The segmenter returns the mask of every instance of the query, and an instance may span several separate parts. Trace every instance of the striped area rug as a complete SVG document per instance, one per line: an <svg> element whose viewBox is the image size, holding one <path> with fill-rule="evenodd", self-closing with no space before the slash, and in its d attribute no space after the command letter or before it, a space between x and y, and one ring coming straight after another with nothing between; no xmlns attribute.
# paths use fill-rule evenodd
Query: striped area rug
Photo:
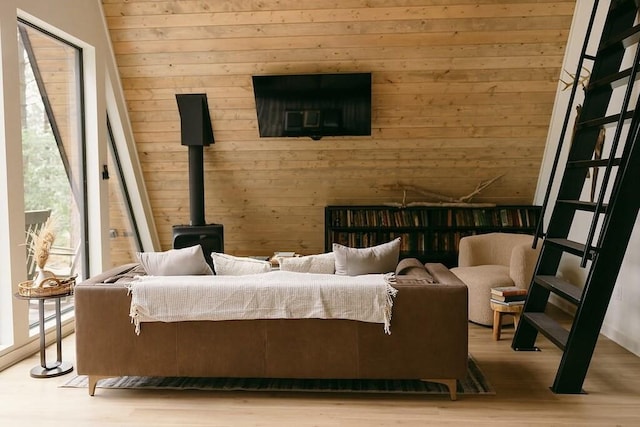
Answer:
<svg viewBox="0 0 640 427"><path fill-rule="evenodd" d="M364 393L438 394L449 394L447 386L441 384L414 380L362 380L340 379L289 379L267 378L212 378L166 377L125 376L99 380L97 388L132 389L168 389L222 391L272 391ZM476 394L493 395L495 392L471 355L468 360L468 367L466 379L457 381L457 394ZM86 376L79 374L60 387L79 388L86 388L89 384Z"/></svg>

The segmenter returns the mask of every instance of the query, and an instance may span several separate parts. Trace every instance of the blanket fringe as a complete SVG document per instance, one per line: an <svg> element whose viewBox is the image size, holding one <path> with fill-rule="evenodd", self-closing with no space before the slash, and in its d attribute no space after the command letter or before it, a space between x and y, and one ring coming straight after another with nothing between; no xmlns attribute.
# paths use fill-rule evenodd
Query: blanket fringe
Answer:
<svg viewBox="0 0 640 427"><path fill-rule="evenodd" d="M392 314L393 302L393 298L398 294L398 290L391 285L396 283L396 278L395 273L386 273L384 277L387 287L387 298L384 313L384 330L386 334L390 335L391 333L390 327Z"/></svg>
<svg viewBox="0 0 640 427"><path fill-rule="evenodd" d="M140 335L141 324L138 312L138 306L134 304L132 304L130 309L130 313L129 315L131 319L131 323L133 323L135 327L135 333L136 335Z"/></svg>
<svg viewBox="0 0 640 427"><path fill-rule="evenodd" d="M140 336L141 324L138 311L139 309L138 305L132 303L130 307L130 311L129 315L131 319L131 323L135 325L135 334ZM127 296L131 295L133 291L133 287L131 283L127 287Z"/></svg>

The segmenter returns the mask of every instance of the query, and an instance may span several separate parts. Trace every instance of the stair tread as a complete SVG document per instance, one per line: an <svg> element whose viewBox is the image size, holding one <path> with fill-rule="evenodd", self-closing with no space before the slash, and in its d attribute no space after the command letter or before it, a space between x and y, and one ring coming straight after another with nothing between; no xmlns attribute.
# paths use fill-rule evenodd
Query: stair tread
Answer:
<svg viewBox="0 0 640 427"><path fill-rule="evenodd" d="M556 276L542 275L538 276L535 276L534 281L538 284L569 301L576 305L580 303L582 295L582 289Z"/></svg>
<svg viewBox="0 0 640 427"><path fill-rule="evenodd" d="M604 40L598 50L599 54L608 49L620 43L626 48L631 45L640 41L640 24L635 26L621 32L606 40Z"/></svg>
<svg viewBox="0 0 640 427"><path fill-rule="evenodd" d="M628 68L621 71L616 72L608 75L588 84L586 91L592 91L607 85L611 85L612 87L616 87L618 83L629 78L631 75L631 68ZM635 77L636 79L640 78L640 72Z"/></svg>
<svg viewBox="0 0 640 427"><path fill-rule="evenodd" d="M603 167L608 165L609 159L598 159L596 160L591 159L587 160L576 160L567 162L567 167L572 168L582 168L599 167ZM620 158L614 158L612 162L612 166L620 166L622 159Z"/></svg>
<svg viewBox="0 0 640 427"><path fill-rule="evenodd" d="M584 121L578 123L577 128L582 129L592 127L597 127L618 122L620 118L621 114L613 114L613 115L592 119ZM626 121L632 118L634 111L630 109L630 111L625 112L623 116Z"/></svg>
<svg viewBox="0 0 640 427"><path fill-rule="evenodd" d="M565 251L578 256L582 257L585 252L585 246L584 244L567 239L563 238L548 238L544 241L547 243L562 247ZM595 252L591 249L588 254L587 259L592 259Z"/></svg>
<svg viewBox="0 0 640 427"><path fill-rule="evenodd" d="M596 202L585 201L575 200L557 200L557 203L562 204L568 205L573 207L576 209L586 211L595 212L597 204ZM608 208L608 204L604 204L600 206L600 213L606 213Z"/></svg>
<svg viewBox="0 0 640 427"><path fill-rule="evenodd" d="M536 312L526 312L521 315L528 322L552 342L561 349L564 350L568 340L569 332L556 321L544 313Z"/></svg>

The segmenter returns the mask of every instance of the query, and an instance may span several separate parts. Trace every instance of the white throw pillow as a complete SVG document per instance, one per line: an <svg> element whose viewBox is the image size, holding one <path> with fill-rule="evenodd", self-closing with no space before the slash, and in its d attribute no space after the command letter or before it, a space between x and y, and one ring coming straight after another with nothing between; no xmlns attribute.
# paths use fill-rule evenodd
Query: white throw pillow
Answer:
<svg viewBox="0 0 640 427"><path fill-rule="evenodd" d="M386 273L395 271L399 258L401 240L399 237L390 242L367 248L353 248L335 243L333 245L333 252L335 256L335 274L353 276L357 275Z"/></svg>
<svg viewBox="0 0 640 427"><path fill-rule="evenodd" d="M141 252L137 253L138 260L148 275L161 276L194 275L212 275L213 273L206 261L200 245L197 245L180 249L173 249L163 252Z"/></svg>
<svg viewBox="0 0 640 427"><path fill-rule="evenodd" d="M215 274L220 275L242 275L263 273L271 271L271 266L270 262L255 259L247 257L238 257L226 254L214 252L211 254L214 266Z"/></svg>
<svg viewBox="0 0 640 427"><path fill-rule="evenodd" d="M335 257L333 252L322 254L297 257L287 257L279 258L280 270L305 273L326 274L333 274L335 270Z"/></svg>

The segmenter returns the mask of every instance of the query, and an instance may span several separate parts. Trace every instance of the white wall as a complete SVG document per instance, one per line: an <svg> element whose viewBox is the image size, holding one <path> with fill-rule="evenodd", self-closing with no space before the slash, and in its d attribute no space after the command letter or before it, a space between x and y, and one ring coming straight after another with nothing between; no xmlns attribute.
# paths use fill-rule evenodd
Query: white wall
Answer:
<svg viewBox="0 0 640 427"><path fill-rule="evenodd" d="M640 219L637 219L618 278L601 333L613 340L634 353L640 356ZM535 199L535 204L541 204L548 184L561 130L569 99L570 90L561 90L565 85L559 84L544 157ZM563 67L571 73L575 72L593 2L589 0L578 0L571 32ZM575 257L567 257L562 260L559 271L564 278L577 285L584 283L589 266L585 269L580 268ZM606 13L608 2L601 2L594 28L595 40L590 43L587 53L594 54ZM591 218L591 215L578 215L569 235L586 236ZM562 176L562 167L555 176L549 206L552 207L555 200L554 196ZM558 298L552 298L551 302L569 311L573 308ZM566 142L560 158L560 165L565 164L569 144ZM583 194L583 200L587 200L588 188L592 184L587 180ZM581 104L582 91L578 90L577 100ZM570 130L574 122L573 115L568 125ZM571 80L564 71L561 78ZM550 207L546 215L547 223L551 208ZM583 237L575 240L585 241Z"/></svg>

